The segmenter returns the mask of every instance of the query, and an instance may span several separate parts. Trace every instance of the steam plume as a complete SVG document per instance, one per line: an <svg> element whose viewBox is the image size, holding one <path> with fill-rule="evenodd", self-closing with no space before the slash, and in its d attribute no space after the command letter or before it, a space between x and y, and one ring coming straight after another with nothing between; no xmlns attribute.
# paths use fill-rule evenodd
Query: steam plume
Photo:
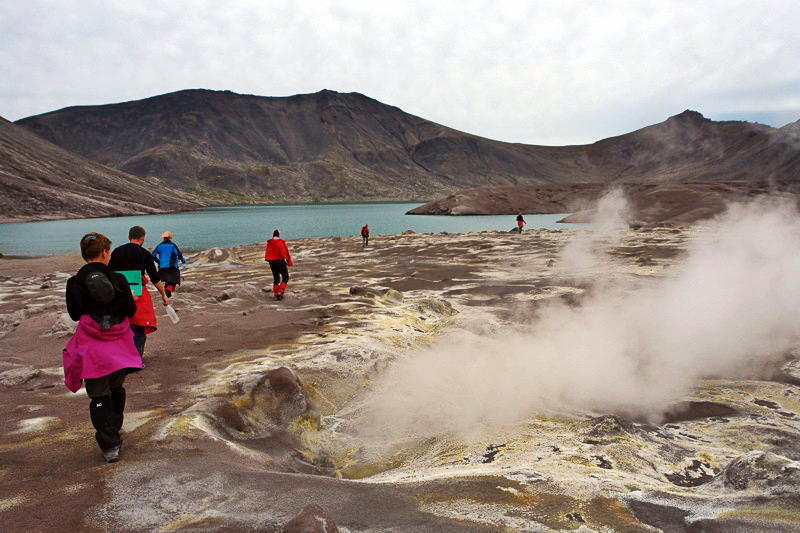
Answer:
<svg viewBox="0 0 800 533"><path fill-rule="evenodd" d="M363 424L387 436L431 435L455 431L467 434L512 425L553 408L571 408L589 412L619 412L655 417L704 377L755 377L796 345L800 334L800 216L789 202L767 198L745 205L735 204L692 240L676 276L657 280L636 289L619 281L589 292L578 308L556 303L546 305L526 332L508 331L500 335L472 334L464 330L441 340L434 347L400 358L377 383L373 394L367 401ZM566 249L563 258L569 269L601 260L596 248L605 226L600 223L598 235ZM618 196L606 198L600 206L616 206L625 209ZM618 208L608 225L613 231L624 218Z"/></svg>

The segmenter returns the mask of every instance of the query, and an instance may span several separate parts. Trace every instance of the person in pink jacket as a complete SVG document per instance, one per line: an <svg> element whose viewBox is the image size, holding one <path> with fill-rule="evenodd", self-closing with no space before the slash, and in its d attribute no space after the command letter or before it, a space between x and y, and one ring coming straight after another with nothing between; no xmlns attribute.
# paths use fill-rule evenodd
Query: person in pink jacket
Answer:
<svg viewBox="0 0 800 533"><path fill-rule="evenodd" d="M90 401L90 419L96 431L95 437L106 461L111 463L119 460L122 442L119 433L122 426L126 395L123 385L127 374L142 369L141 357L136 347L128 319L136 314L137 308L129 285L124 275L113 272L108 268L111 244L110 239L99 233L88 233L80 241L81 254L86 263L66 284L66 300L68 313L73 320L78 321L75 333L63 350L63 364L66 387L74 393L80 389L82 381Z"/></svg>
<svg viewBox="0 0 800 533"><path fill-rule="evenodd" d="M268 261L273 275L273 292L275 300L282 300L289 278L288 267L294 266L285 241L280 238L280 231L276 228L273 232L273 237L267 241L265 252L265 261Z"/></svg>

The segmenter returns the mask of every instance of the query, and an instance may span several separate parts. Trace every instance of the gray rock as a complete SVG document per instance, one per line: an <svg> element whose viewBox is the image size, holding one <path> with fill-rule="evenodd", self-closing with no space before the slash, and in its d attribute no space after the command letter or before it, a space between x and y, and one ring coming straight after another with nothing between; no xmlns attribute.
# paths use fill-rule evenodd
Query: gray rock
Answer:
<svg viewBox="0 0 800 533"><path fill-rule="evenodd" d="M383 291L376 289L369 288L365 286L354 286L349 289L349 294L352 296L358 296L372 298L382 295Z"/></svg>
<svg viewBox="0 0 800 533"><path fill-rule="evenodd" d="M6 315L0 315L0 336L7 334L14 330L24 320L30 316L30 314L27 309L22 309Z"/></svg>
<svg viewBox="0 0 800 533"><path fill-rule="evenodd" d="M0 373L0 385L6 386L10 386L23 384L37 377L41 374L40 370L31 366L24 366L5 371Z"/></svg>
<svg viewBox="0 0 800 533"><path fill-rule="evenodd" d="M576 424L574 428L577 432L585 437L592 439L602 439L615 438L629 435L635 432L635 427L631 422L624 418L612 415L604 415L587 420Z"/></svg>
<svg viewBox="0 0 800 533"><path fill-rule="evenodd" d="M797 358L800 357L800 354L794 353L795 359L790 362L783 367L783 373L793 382L800 384L800 359Z"/></svg>
<svg viewBox="0 0 800 533"><path fill-rule="evenodd" d="M214 428L221 434L229 438L235 438L240 437L245 434L253 433L253 429L250 424L242 415L238 408L229 399L218 397L214 397L202 401L190 408L186 413L198 413L205 417Z"/></svg>
<svg viewBox="0 0 800 533"><path fill-rule="evenodd" d="M22 321L23 321L29 317L31 313L28 309L22 309L12 313L10 316L10 323L14 328L20 325Z"/></svg>
<svg viewBox="0 0 800 533"><path fill-rule="evenodd" d="M68 313L59 313L55 319L51 328L41 336L54 336L58 338L69 336L74 334L76 329L77 323L71 319Z"/></svg>
<svg viewBox="0 0 800 533"><path fill-rule="evenodd" d="M219 248L213 248L207 251L207 260L212 263L219 263L224 261L228 259L229 253L227 250Z"/></svg>
<svg viewBox="0 0 800 533"><path fill-rule="evenodd" d="M419 301L416 307L417 311L424 315L436 315L451 316L458 313L448 301L431 298L427 298Z"/></svg>
<svg viewBox="0 0 800 533"><path fill-rule="evenodd" d="M281 533L338 533L339 531L333 521L323 508L315 504L307 506L296 516L284 525L279 531Z"/></svg>
<svg viewBox="0 0 800 533"><path fill-rule="evenodd" d="M724 470L724 479L725 485L738 490L753 489L778 489L784 491L797 492L800 488L800 463L783 456L761 451L755 451L740 456L733 460Z"/></svg>
<svg viewBox="0 0 800 533"><path fill-rule="evenodd" d="M403 292L392 289L388 289L383 295L384 298L398 303L404 301L404 297Z"/></svg>
<svg viewBox="0 0 800 533"><path fill-rule="evenodd" d="M231 287L224 290L218 295L215 298L217 302L221 302L235 298L240 298L257 297L263 295L266 291L250 284L245 284L239 286Z"/></svg>
<svg viewBox="0 0 800 533"><path fill-rule="evenodd" d="M288 367L279 367L266 373L260 378L251 391L253 409L257 414L269 420L279 427L286 428L298 417L312 412L313 407L304 386L294 373Z"/></svg>
<svg viewBox="0 0 800 533"><path fill-rule="evenodd" d="M182 282L179 289L182 292L187 292L192 293L205 291L205 287L201 284L195 281L191 281L187 280Z"/></svg>

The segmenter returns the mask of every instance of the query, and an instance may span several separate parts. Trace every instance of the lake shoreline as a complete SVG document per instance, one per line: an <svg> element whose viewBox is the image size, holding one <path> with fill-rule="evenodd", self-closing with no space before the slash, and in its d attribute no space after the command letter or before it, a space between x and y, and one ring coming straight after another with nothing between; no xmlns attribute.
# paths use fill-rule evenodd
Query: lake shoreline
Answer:
<svg viewBox="0 0 800 533"><path fill-rule="evenodd" d="M128 230L133 225L143 226L147 232L146 247L154 247L163 231L171 231L175 242L182 250L188 252L217 247L227 248L265 241L270 238L274 229L280 229L284 239L339 237L360 237L360 228L368 223L373 237L381 235L396 235L406 231L421 233L460 233L482 231L508 231L516 227L513 217L501 216L450 217L446 216L411 217L405 214L416 203L386 202L382 203L309 204L215 207L175 213L124 217L111 217L27 222L0 225L0 253L10 256L51 256L71 252L78 239L87 232L98 231L109 237L115 245L126 242ZM528 215L526 231L539 228L552 229L572 229L576 227L558 223L567 214Z"/></svg>
<svg viewBox="0 0 800 533"><path fill-rule="evenodd" d="M353 200L351 201L321 202L269 202L217 203L212 202L194 209L188 209L147 211L110 215L102 215L94 217L78 216L62 216L58 215L50 216L45 215L12 217L0 216L0 225L4 224L74 220L90 220L100 218L116 218L132 216L165 215L201 211L214 208L241 207L279 207L302 206L328 206L374 204L378 205L385 204L403 204L418 203L422 205L432 200Z"/></svg>

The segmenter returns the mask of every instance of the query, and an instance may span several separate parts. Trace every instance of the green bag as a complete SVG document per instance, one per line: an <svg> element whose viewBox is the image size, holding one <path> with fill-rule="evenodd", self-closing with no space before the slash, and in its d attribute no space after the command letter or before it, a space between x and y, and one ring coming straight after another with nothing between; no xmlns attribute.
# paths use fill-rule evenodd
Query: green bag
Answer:
<svg viewBox="0 0 800 533"><path fill-rule="evenodd" d="M134 295L135 296L142 296L142 274L140 270L128 270L126 271L119 271L116 273L122 274L127 280Z"/></svg>

